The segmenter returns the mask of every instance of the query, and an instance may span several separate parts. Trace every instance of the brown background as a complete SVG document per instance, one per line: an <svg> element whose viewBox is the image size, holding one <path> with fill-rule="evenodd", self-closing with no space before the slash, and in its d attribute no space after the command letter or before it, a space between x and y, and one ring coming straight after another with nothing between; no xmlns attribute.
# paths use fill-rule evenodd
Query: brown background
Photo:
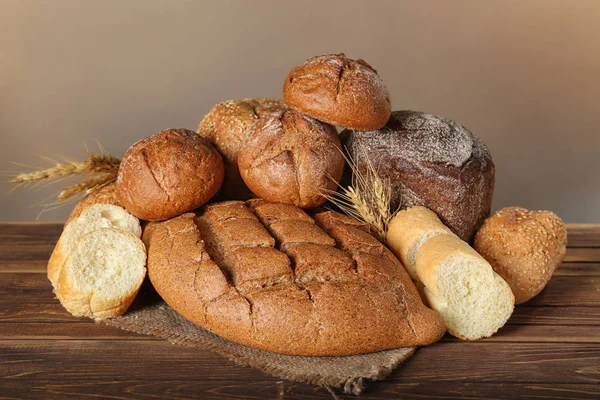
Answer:
<svg viewBox="0 0 600 400"><path fill-rule="evenodd" d="M168 127L194 127L216 101L261 96L281 96L282 81L290 68L312 55L342 51L353 58L363 58L377 68L391 91L394 109L415 109L443 115L466 125L486 142L496 162L497 178L494 208L510 205L553 210L569 222L600 222L600 1L335 1L280 2L276 1L34 1L0 0L0 171L15 170L7 161L41 164L34 154L62 155L77 159L85 158L83 143L94 149L96 138L113 154L120 156L132 142ZM0 196L0 221L34 220L40 209L28 207L58 192L57 186L31 192L20 190L8 197ZM71 206L40 215L40 220L64 220ZM10 187L2 181L0 188L5 193Z"/></svg>

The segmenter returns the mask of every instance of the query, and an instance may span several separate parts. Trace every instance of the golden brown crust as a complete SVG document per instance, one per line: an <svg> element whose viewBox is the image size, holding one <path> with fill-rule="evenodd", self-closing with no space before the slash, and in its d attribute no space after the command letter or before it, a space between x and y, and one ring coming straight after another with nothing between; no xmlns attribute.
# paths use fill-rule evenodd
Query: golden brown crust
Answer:
<svg viewBox="0 0 600 400"><path fill-rule="evenodd" d="M67 224L71 221L79 216L84 210L86 208L94 204L109 204L123 207L119 201L116 192L116 184L111 183L89 194L79 201L70 214L65 224Z"/></svg>
<svg viewBox="0 0 600 400"><path fill-rule="evenodd" d="M116 186L119 201L130 213L143 220L161 220L173 217L200 207L216 194L220 187L224 176L224 169L221 155L209 142L192 131L184 129L169 129L137 142L127 151L120 165Z"/></svg>
<svg viewBox="0 0 600 400"><path fill-rule="evenodd" d="M379 129L385 125L390 116L391 110L391 102L388 90L374 68L362 60L351 60L341 53L313 57L291 70L286 79L283 88L285 100L291 107L319 120L335 125L356 130L368 130Z"/></svg>
<svg viewBox="0 0 600 400"><path fill-rule="evenodd" d="M320 213L314 220L300 209L284 204L274 204L259 200L247 203L234 201L212 204L204 207L198 215L187 214L167 221L149 224L144 233L145 242L149 244L148 273L155 288L167 303L189 320L231 341L269 351L297 355L334 356L364 353L399 347L430 344L440 339L446 329L439 315L424 306L412 282L400 263L381 243L359 228L361 224L352 221L347 225L333 212ZM298 229L278 230L278 225L298 223ZM311 224L313 236L307 237L300 225ZM328 221L327 227L318 221Z"/></svg>
<svg viewBox="0 0 600 400"><path fill-rule="evenodd" d="M335 190L343 174L344 161L340 148L341 144L335 128L304 115L296 111L291 110L277 113L270 116L260 118L249 131L245 141L238 155L238 165L241 176L250 189L258 196L268 201L290 204L303 208L313 208L322 204L327 200L320 194L325 190Z"/></svg>
<svg viewBox="0 0 600 400"><path fill-rule="evenodd" d="M549 211L532 211L519 207L507 207L495 213L485 221L475 238L474 247L492 266L495 271L509 284L515 296L515 303L519 304L529 300L541 292L566 255L567 234L565 224L557 215Z"/></svg>
<svg viewBox="0 0 600 400"><path fill-rule="evenodd" d="M273 114L275 112L290 109L282 99L255 98L249 99L225 101L217 104L209 111L200 123L197 130L198 134L211 142L222 154L225 167L225 178L223 182L221 193L223 198L245 200L254 196L241 179L237 165L237 155L241 145L245 138L248 130L260 117Z"/></svg>

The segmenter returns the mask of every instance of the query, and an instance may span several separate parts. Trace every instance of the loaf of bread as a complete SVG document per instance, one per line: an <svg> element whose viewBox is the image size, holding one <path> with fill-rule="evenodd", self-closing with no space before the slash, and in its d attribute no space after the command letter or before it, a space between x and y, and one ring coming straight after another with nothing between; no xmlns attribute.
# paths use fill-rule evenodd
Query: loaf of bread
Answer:
<svg viewBox="0 0 600 400"><path fill-rule="evenodd" d="M372 164L381 176L389 181L392 187L392 210L399 206L403 209L419 205L433 210L446 225L463 240L471 243L477 229L490 214L494 185L495 168L489 151L481 140L464 127L448 119L415 111L395 111L384 128L376 131L365 132L345 131L341 133L342 140L359 171L366 174L367 164L365 157L369 157Z"/></svg>
<svg viewBox="0 0 600 400"><path fill-rule="evenodd" d="M390 116L391 108L391 102L388 90L376 70L364 61L349 59L343 53L324 55L313 57L291 70L286 79L283 87L285 100L291 107L312 117L331 124L357 130L368 130L379 129L385 125Z"/></svg>
<svg viewBox="0 0 600 400"><path fill-rule="evenodd" d="M500 210L486 220L475 237L474 247L492 266L495 271L507 281L515 296L515 303L519 304L527 301L539 294L546 285L566 255L567 232L564 222L555 214L548 211L532 211L519 207L509 207Z"/></svg>
<svg viewBox="0 0 600 400"><path fill-rule="evenodd" d="M207 139L223 156L225 171L225 176L221 190L221 197L225 199L237 199L244 200L254 197L241 178L238 170L237 159L239 149L249 129L260 117L270 115L278 111L289 109L283 100L275 99L254 98L250 99L225 101L217 104L209 111L200 123L197 131L199 135Z"/></svg>
<svg viewBox="0 0 600 400"><path fill-rule="evenodd" d="M390 223L387 235L387 241L390 248L405 264L409 273L413 279L423 284L423 292L430 306L442 315L449 333L462 339L475 340L490 336L506 323L514 308L515 299L508 284L493 270L489 263L467 244L446 228L435 214L424 207L416 206L399 212Z"/></svg>
<svg viewBox="0 0 600 400"><path fill-rule="evenodd" d="M330 211L317 214L314 218L295 206L253 200L248 202L232 201L206 205L197 215L189 213L167 221L151 223L145 228L143 237L148 249L148 273L152 283L163 299L185 318L233 342L269 351L294 355L337 356L365 353L400 347L430 344L440 339L446 329L439 314L424 306L408 274L390 251L368 233L368 227L350 218Z"/></svg>
<svg viewBox="0 0 600 400"><path fill-rule="evenodd" d="M192 131L184 129L168 129L138 142L127 150L120 165L116 185L118 200L130 213L143 220L161 220L173 217L200 207L216 194L220 188L224 177L224 168L221 155L208 141Z"/></svg>
<svg viewBox="0 0 600 400"><path fill-rule="evenodd" d="M256 122L249 131L238 155L238 165L242 178L250 189L258 196L268 201L290 204L306 209L316 207L327 201L323 194L326 190L336 190L343 172L344 160L338 135L335 128L295 111L290 110L263 117Z"/></svg>
<svg viewBox="0 0 600 400"><path fill-rule="evenodd" d="M107 185L94 191L86 196L78 202L70 214L66 221L67 224L76 218L80 216L83 211L88 207L94 204L109 204L123 207L119 202L116 192L116 186L113 182Z"/></svg>
<svg viewBox="0 0 600 400"><path fill-rule="evenodd" d="M141 229L139 220L122 208L115 205L98 203L100 204L92 204L82 209L80 215L67 223L60 237L48 262L47 275L53 286L56 289L60 273L62 268L70 254L76 249L83 236L90 232L103 228L114 228L126 231L131 233L138 238L141 236Z"/></svg>
<svg viewBox="0 0 600 400"><path fill-rule="evenodd" d="M102 228L91 231L82 236L74 250L69 254L60 273L55 294L65 309L75 316L83 316L98 319L115 317L123 314L133 301L145 277L146 252L142 241L133 234L122 229L108 228Z"/></svg>

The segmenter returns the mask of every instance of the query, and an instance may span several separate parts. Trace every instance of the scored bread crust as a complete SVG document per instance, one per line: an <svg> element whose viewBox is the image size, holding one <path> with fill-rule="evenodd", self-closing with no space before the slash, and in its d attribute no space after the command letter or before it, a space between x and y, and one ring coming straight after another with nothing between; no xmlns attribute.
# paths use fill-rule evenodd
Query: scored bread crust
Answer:
<svg viewBox="0 0 600 400"><path fill-rule="evenodd" d="M228 199L244 200L254 197L251 191L247 187L240 176L237 164L237 155L249 129L257 120L263 116L272 114L289 108L282 99L258 98L248 98L250 99L224 101L214 106L205 116L198 126L197 133L208 140L223 156L225 175L221 190L221 197Z"/></svg>
<svg viewBox="0 0 600 400"><path fill-rule="evenodd" d="M110 318L122 315L132 303L146 275L146 271L144 267L146 258L146 250L142 241L135 235L125 230L114 228L100 228L87 233L79 241L78 248L70 253L60 273L56 290L56 296L64 307L74 316L83 316L98 319ZM132 283L125 294L118 296L107 296L103 297L93 290L85 291L79 287L76 281L75 274L72 269L76 267L70 265L74 258L78 257L80 251L86 251L86 239L96 235L103 235L110 238L113 243L126 240L135 245L137 251L143 258L141 265L144 270L139 279ZM85 268L92 269L94 265L86 265ZM110 280L105 284L110 285ZM119 279L125 279L122 275Z"/></svg>
<svg viewBox="0 0 600 400"><path fill-rule="evenodd" d="M330 124L357 130L368 130L379 129L385 125L390 116L391 110L391 103L389 91L375 70L363 60L354 60L347 57L342 53L324 55L313 57L292 69L286 78L283 88L285 100L291 107L312 117Z"/></svg>
<svg viewBox="0 0 600 400"><path fill-rule="evenodd" d="M269 351L294 355L337 356L365 353L400 347L430 344L440 339L446 329L439 314L424 306L410 278L400 263L389 250L369 234L366 226L348 217L329 211L310 216L300 209L291 205L270 203L260 200L251 200L247 202L231 201L207 205L197 214L188 213L167 221L149 224L144 231L143 239L148 249L148 274L153 285L165 301L187 319L231 341Z"/></svg>

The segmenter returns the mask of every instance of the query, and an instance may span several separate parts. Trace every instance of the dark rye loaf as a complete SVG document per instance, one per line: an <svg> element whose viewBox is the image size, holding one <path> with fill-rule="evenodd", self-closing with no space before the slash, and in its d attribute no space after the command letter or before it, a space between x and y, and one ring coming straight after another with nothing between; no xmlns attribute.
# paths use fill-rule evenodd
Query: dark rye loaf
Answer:
<svg viewBox="0 0 600 400"><path fill-rule="evenodd" d="M418 111L394 111L386 126L379 130L367 132L343 131L341 135L342 140L361 172L366 171L365 155L369 157L374 166L382 176L390 180L393 187L392 207L405 209L412 206L424 206L434 211L447 226L464 241L471 242L477 229L490 214L494 186L495 170L491 155L484 143L466 128L446 118L420 112Z"/></svg>
<svg viewBox="0 0 600 400"><path fill-rule="evenodd" d="M394 348L430 344L440 339L446 329L439 314L424 306L413 283L401 264L390 251L368 233L367 227L348 217L330 211L311 216L293 205L270 203L256 199L247 202L229 201L207 205L197 214L189 213L167 221L148 224L143 237L148 249L148 274L155 289L172 308L189 320L230 341L268 351L293 355L324 356L339 356L372 352Z"/></svg>

